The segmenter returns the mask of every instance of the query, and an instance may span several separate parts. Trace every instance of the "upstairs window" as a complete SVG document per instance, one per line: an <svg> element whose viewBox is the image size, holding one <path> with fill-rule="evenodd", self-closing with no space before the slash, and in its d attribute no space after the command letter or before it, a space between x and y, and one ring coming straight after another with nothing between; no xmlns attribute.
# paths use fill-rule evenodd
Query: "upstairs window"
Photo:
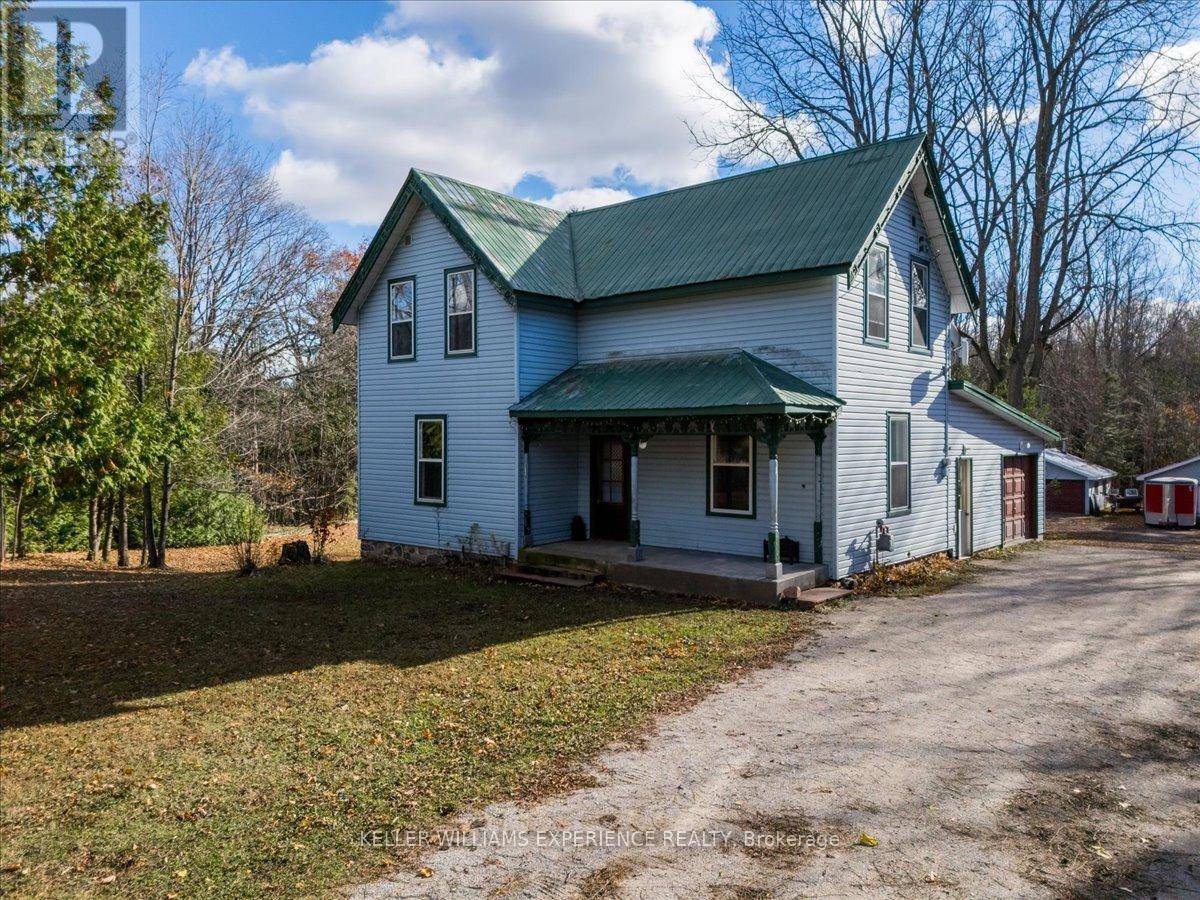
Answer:
<svg viewBox="0 0 1200 900"><path fill-rule="evenodd" d="M882 342L886 342L888 338L888 251L886 246L874 245L868 253L866 277L866 314L865 335L868 340Z"/></svg>
<svg viewBox="0 0 1200 900"><path fill-rule="evenodd" d="M389 299L389 359L394 360L412 359L415 355L415 277L406 277L387 281L387 288Z"/></svg>
<svg viewBox="0 0 1200 900"><path fill-rule="evenodd" d="M914 259L911 263L910 285L911 303L911 328L910 345L915 348L929 349L929 267L926 262Z"/></svg>
<svg viewBox="0 0 1200 900"><path fill-rule="evenodd" d="M446 355L469 355L475 353L476 321L476 309L475 272L473 268L449 269L445 273L446 321Z"/></svg>
<svg viewBox="0 0 1200 900"><path fill-rule="evenodd" d="M709 501L708 512L715 515L754 516L754 441L750 435L711 435L709 439Z"/></svg>
<svg viewBox="0 0 1200 900"><path fill-rule="evenodd" d="M908 414L900 413L887 413L887 457L888 471L887 475L888 515L908 512L910 508L911 475L910 450L910 419Z"/></svg>
<svg viewBox="0 0 1200 900"><path fill-rule="evenodd" d="M445 505L446 465L446 444L445 440L446 420L444 416L430 416L416 418L416 442L415 503L426 505Z"/></svg>

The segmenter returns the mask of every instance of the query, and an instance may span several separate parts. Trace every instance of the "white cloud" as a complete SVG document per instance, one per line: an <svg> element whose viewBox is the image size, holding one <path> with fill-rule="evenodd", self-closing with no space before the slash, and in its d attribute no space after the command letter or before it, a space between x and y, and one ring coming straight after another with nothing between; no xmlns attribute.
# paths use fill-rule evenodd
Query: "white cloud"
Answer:
<svg viewBox="0 0 1200 900"><path fill-rule="evenodd" d="M577 207L626 199L628 192L595 186L624 176L643 184L669 188L714 176L713 161L693 147L686 125L714 113L692 81L705 75L700 52L707 52L719 28L713 11L684 0L639 3L566 1L537 3L407 2L394 7L377 32L317 46L307 61L255 68L229 48L202 52L186 67L187 82L238 96L257 131L287 145L274 166L283 193L323 220L368 224L378 222L410 165L506 191L530 174L547 180L556 193L550 202Z"/></svg>
<svg viewBox="0 0 1200 900"><path fill-rule="evenodd" d="M537 201L547 206L565 211L571 211L613 204L632 199L635 195L627 190L604 187L586 187L559 191L548 199Z"/></svg>

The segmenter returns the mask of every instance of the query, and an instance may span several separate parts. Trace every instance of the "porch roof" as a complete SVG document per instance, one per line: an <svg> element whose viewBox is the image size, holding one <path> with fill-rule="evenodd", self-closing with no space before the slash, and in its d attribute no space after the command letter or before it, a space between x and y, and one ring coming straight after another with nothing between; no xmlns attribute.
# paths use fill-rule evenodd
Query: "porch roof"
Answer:
<svg viewBox="0 0 1200 900"><path fill-rule="evenodd" d="M791 415L831 417L845 402L744 350L733 350L626 358L575 365L509 408L512 416L521 419L557 419Z"/></svg>

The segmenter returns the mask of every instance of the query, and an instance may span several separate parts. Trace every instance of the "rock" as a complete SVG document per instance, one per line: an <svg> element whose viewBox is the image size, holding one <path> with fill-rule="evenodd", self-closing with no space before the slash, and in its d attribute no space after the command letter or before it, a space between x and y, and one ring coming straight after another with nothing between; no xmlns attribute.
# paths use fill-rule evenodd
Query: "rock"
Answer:
<svg viewBox="0 0 1200 900"><path fill-rule="evenodd" d="M294 564L303 565L313 562L307 540L297 540L284 544L281 550L280 565Z"/></svg>

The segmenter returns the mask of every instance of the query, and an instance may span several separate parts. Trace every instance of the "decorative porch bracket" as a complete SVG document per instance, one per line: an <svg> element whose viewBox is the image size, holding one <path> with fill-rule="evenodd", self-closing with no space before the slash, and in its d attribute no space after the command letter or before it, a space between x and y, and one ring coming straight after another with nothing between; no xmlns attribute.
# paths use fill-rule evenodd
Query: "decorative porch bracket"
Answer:
<svg viewBox="0 0 1200 900"><path fill-rule="evenodd" d="M815 473L815 498L813 532L814 546L813 560L817 564L823 564L823 444L826 430L825 425L821 424L806 430L814 445Z"/></svg>

